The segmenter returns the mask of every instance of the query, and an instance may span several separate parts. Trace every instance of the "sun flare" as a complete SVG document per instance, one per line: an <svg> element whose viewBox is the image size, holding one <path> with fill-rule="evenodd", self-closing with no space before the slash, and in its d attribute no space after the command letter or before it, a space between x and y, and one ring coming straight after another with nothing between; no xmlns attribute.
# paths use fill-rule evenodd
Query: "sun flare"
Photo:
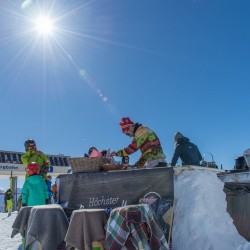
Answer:
<svg viewBox="0 0 250 250"><path fill-rule="evenodd" d="M35 22L35 28L37 32L41 35L50 35L52 34L54 29L52 20L49 18L45 16L40 16Z"/></svg>

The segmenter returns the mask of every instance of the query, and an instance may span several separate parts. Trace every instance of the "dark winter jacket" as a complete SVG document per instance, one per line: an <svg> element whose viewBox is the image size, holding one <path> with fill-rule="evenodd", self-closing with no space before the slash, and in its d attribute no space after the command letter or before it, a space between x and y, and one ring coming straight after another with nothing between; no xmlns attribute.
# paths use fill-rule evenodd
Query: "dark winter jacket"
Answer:
<svg viewBox="0 0 250 250"><path fill-rule="evenodd" d="M45 180L39 175L32 175L28 177L24 184L22 188L22 204L24 204L30 206L41 205L45 205L46 203L46 201L49 197L48 191L48 187Z"/></svg>
<svg viewBox="0 0 250 250"><path fill-rule="evenodd" d="M171 166L175 166L179 157L182 161L182 165L191 165L200 166L200 162L202 159L202 157L198 148L195 144L191 143L188 138L184 137L177 139L177 141L175 151L171 162Z"/></svg>

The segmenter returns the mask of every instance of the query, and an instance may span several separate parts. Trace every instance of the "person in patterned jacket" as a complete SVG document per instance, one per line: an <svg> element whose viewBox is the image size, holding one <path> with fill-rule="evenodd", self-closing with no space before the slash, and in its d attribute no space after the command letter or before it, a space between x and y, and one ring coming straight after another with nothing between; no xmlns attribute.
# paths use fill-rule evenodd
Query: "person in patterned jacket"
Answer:
<svg viewBox="0 0 250 250"><path fill-rule="evenodd" d="M166 158L163 152L160 141L156 134L149 128L141 125L142 124L132 122L127 116L121 120L120 125L124 134L128 136L133 138L133 141L126 147L120 150L112 152L111 156L125 157L136 152L139 148L142 154L138 161L134 164L138 168L143 168L162 167L167 165L165 158Z"/></svg>

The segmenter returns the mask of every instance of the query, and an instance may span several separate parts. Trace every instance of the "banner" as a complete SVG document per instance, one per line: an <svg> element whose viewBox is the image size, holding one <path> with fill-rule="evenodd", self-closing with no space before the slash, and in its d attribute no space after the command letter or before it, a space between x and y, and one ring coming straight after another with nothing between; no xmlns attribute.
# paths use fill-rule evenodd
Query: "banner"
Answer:
<svg viewBox="0 0 250 250"><path fill-rule="evenodd" d="M117 207L135 204L138 204L140 199L144 197L150 197L167 198L173 202L174 194L173 168L160 167L162 168L115 171L92 173L80 173L60 175L57 178L57 182L59 187L58 194L59 204L63 206L67 210L74 210L84 208L99 208L110 209Z"/></svg>

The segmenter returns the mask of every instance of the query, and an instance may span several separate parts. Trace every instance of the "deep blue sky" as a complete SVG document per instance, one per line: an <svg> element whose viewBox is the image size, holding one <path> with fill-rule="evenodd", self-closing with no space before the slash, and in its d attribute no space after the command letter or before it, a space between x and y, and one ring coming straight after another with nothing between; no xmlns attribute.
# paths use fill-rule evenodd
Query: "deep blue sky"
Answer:
<svg viewBox="0 0 250 250"><path fill-rule="evenodd" d="M0 10L0 72L1 150L24 151L23 143L28 138L33 138L37 143L38 148L48 154L62 154L72 156L81 156L93 145L100 149L118 150L130 143L130 139L121 133L119 122L122 116L126 116L151 128L158 134L169 163L174 150L173 136L176 131L180 131L199 147L206 160L210 161L211 157L208 153L212 153L217 164L223 164L223 169L233 169L234 159L242 154L245 149L250 147L249 119L250 81L249 69L250 63L250 0L139 0L65 1L34 1L25 8L21 8L22 0L1 1ZM32 22L37 19L39 12L50 13L50 18L54 20L54 32L48 37L41 36L35 31ZM131 159L132 164L139 156L138 152Z"/></svg>

